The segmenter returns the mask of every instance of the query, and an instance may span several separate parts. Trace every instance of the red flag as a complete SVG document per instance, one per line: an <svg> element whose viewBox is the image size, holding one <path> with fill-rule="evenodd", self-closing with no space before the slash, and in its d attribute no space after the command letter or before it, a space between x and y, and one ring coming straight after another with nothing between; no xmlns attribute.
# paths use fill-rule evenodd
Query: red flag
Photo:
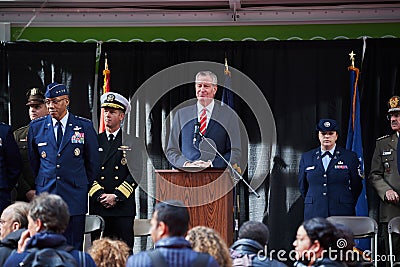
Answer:
<svg viewBox="0 0 400 267"><path fill-rule="evenodd" d="M105 59L105 68L103 71L104 79L102 95L108 92L110 92L110 71L108 68L107 56ZM105 128L104 121L104 111L105 110L101 109L100 120L99 127L99 131L97 132L101 133L104 132Z"/></svg>

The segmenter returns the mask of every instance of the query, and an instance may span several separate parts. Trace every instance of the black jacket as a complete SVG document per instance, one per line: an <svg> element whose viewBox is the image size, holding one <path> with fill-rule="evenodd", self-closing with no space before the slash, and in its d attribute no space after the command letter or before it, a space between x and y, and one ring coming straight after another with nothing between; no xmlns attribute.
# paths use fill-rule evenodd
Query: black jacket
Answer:
<svg viewBox="0 0 400 267"><path fill-rule="evenodd" d="M22 233L25 229L19 229L19 230L12 232L6 236L3 240L0 241L0 266L2 266L13 250L16 250L18 246L18 242Z"/></svg>
<svg viewBox="0 0 400 267"><path fill-rule="evenodd" d="M270 259L268 253L267 256L263 246L257 242L253 240L249 239L238 239L231 247L231 256L235 267L235 261L240 261L240 259L245 257L245 255L249 255L251 258L251 266L258 267L286 267L285 264L273 259Z"/></svg>

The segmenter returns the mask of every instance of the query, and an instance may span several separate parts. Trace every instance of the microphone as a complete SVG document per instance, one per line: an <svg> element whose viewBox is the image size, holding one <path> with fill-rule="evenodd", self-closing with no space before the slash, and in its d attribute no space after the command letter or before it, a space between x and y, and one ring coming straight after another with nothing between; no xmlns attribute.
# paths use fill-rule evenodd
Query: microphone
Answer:
<svg viewBox="0 0 400 267"><path fill-rule="evenodd" d="M194 146L197 140L197 137L200 133L200 123L197 121L194 125L193 141L193 144Z"/></svg>

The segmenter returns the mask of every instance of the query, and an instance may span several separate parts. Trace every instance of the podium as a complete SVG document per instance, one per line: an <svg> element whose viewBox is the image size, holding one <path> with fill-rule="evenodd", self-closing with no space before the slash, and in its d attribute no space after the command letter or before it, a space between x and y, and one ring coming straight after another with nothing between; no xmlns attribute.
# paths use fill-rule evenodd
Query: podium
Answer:
<svg viewBox="0 0 400 267"><path fill-rule="evenodd" d="M233 242L233 191L234 183L228 171L210 168L199 171L193 168L188 168L187 171L175 170L156 170L156 197L157 201L173 200L180 200L188 207L190 216L190 223L189 228L200 225L210 227L217 231L226 242L229 247Z"/></svg>

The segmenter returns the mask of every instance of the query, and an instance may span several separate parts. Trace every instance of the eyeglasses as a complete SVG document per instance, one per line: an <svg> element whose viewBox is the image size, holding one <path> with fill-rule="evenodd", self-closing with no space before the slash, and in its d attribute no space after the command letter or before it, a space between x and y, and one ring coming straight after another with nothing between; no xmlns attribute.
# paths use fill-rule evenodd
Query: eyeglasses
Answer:
<svg viewBox="0 0 400 267"><path fill-rule="evenodd" d="M395 113L387 114L387 119L390 120L391 120L392 117L395 117L396 119L400 117L400 113L398 112Z"/></svg>
<svg viewBox="0 0 400 267"><path fill-rule="evenodd" d="M68 98L64 98L60 99L55 99L49 100L51 99L47 99L43 102L47 105L50 105L52 103L53 105L57 105L62 101L67 99Z"/></svg>

